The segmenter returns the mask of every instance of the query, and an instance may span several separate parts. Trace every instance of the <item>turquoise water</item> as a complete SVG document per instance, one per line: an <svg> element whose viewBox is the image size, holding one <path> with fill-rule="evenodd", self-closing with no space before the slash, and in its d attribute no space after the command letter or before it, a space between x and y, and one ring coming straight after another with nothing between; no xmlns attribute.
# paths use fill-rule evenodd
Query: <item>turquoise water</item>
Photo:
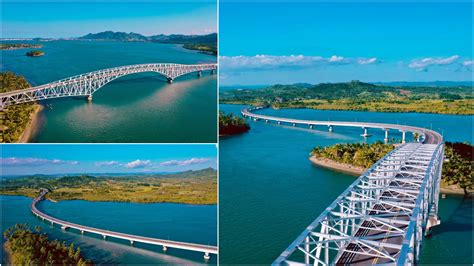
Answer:
<svg viewBox="0 0 474 266"><path fill-rule="evenodd" d="M269 264L341 193L352 183L355 177L342 173L317 167L311 164L307 157L311 148L317 145L331 145L336 143L364 141L357 129L335 128L335 132L329 133L326 128L319 127L315 130L250 121L251 130L244 134L221 139L220 144L220 177L219 181L220 201L220 263L254 263ZM434 229L432 238L423 240L421 263L459 263L470 264L474 261L472 257L472 200L464 200L460 197L450 196L440 200L440 215L443 223ZM472 140L472 116L452 116L421 114L397 114L339 111L321 111L300 109L294 110L276 110L266 109L262 113L286 117L355 121L394 122L405 123L422 126L427 124L434 129L441 128L448 141ZM239 113L243 106L235 105L220 105L220 109L228 112ZM374 131L368 141L383 140L383 132ZM398 133L393 132L391 136L399 138Z"/></svg>
<svg viewBox="0 0 474 266"><path fill-rule="evenodd" d="M161 203L157 204L146 204L103 202L93 202L74 200L55 203L47 201L38 204L39 209L55 217L84 225L115 231L143 236L213 245L217 245L217 205L194 205ZM19 196L1 196L2 216L2 231L16 223L28 223L32 229L37 225L53 239L57 239L79 246L84 256L98 264L176 264L205 263L201 253L178 250L170 248L165 252L161 251L163 247L136 243L131 247L128 241L109 238L105 241L99 236L87 233L83 235L74 230L62 231L59 226L54 227L31 214L29 207L31 199ZM217 263L216 255L212 255L208 263ZM2 262L4 262L4 255L2 251Z"/></svg>
<svg viewBox="0 0 474 266"><path fill-rule="evenodd" d="M93 101L89 104L83 97L75 98L51 99L42 103L53 107L46 108L40 116L40 124L32 142L176 142L216 142L217 88L217 75L211 75L207 72L200 78L194 73L177 78L173 84L168 84L165 78L155 73L144 73L125 76L106 85L94 93ZM174 63L191 64L216 62L216 57L185 49L178 45L138 42L72 41L51 41L42 43L45 56L34 58L25 56L26 49L8 51L2 50L2 71L10 71L24 76L33 85L39 85L87 72L124 65L148 63Z"/></svg>

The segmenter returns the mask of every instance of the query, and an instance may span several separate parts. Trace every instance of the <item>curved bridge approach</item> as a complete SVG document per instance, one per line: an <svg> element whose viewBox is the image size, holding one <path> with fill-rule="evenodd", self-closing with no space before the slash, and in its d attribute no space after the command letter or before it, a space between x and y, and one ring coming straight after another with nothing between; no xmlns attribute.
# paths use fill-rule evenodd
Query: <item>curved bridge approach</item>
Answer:
<svg viewBox="0 0 474 266"><path fill-rule="evenodd" d="M423 134L419 142L406 143L399 146L378 161L357 179L304 230L273 263L273 265L304 265L381 264L414 265L418 259L423 236L429 233L431 227L439 224L438 212L439 190L444 153L444 145L441 134L421 128L397 125L355 122L337 122L298 120L259 115L252 113L253 109L244 109L242 115L258 120L275 121L308 125L345 126L403 130Z"/></svg>
<svg viewBox="0 0 474 266"><path fill-rule="evenodd" d="M123 66L105 69L87 73L52 82L47 84L26 89L8 92L4 93L0 93L1 102L0 109L11 105L47 99L72 96L86 96L88 100L92 100L92 94L103 86L116 79L123 76L136 73L149 72L154 72L162 74L171 84L175 78L190 73L197 72L200 77L203 71L209 70L212 73L217 70L217 64L199 64L191 65L160 63L155 64L142 64Z"/></svg>
<svg viewBox="0 0 474 266"><path fill-rule="evenodd" d="M126 240L133 244L137 242L162 246L165 252L168 248L173 248L186 250L200 252L204 253L204 259L210 259L210 254L218 254L218 248L214 246L182 242L140 236L128 234L95 228L81 225L61 220L48 215L37 209L36 204L44 199L44 196L48 193L48 189L42 189L38 197L34 199L30 206L32 213L43 220L49 221L52 225L57 224L64 230L71 228L78 230L83 234L86 232L101 235L105 239L109 237Z"/></svg>

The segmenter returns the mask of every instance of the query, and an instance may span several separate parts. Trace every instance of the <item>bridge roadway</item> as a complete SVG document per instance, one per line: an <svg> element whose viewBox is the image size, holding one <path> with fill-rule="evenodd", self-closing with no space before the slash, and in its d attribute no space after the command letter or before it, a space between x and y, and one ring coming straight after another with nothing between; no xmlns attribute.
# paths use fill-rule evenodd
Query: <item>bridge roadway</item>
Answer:
<svg viewBox="0 0 474 266"><path fill-rule="evenodd" d="M136 242L163 246L163 250L165 251L169 248L173 248L199 252L203 252L206 260L210 259L210 254L218 254L218 248L214 246L198 244L182 242L146 237L128 234L95 228L81 225L61 220L48 215L37 209L36 204L43 200L48 191L47 189L42 189L38 197L33 200L30 207L33 214L42 219L51 222L51 224L59 224L63 230L70 228L74 228L82 233L87 232L102 235L103 238L110 237L127 240L132 244Z"/></svg>
<svg viewBox="0 0 474 266"><path fill-rule="evenodd" d="M92 94L99 89L110 82L120 77L131 74L147 72L154 72L163 75L171 84L175 78L193 72L198 72L198 76L201 76L203 71L209 70L212 73L217 70L217 64L198 64L190 65L166 63L154 63L152 64L140 64L123 66L100 70L82 74L42 85L20 90L10 91L11 92L0 93L0 110L11 105L53 98L77 96L86 96L88 100L92 100Z"/></svg>
<svg viewBox="0 0 474 266"><path fill-rule="evenodd" d="M243 109L241 114L256 120L274 121L279 124L284 123L309 126L321 125L330 127L337 126L360 127L364 129L363 136L367 136L366 128L374 128L386 130L386 137L389 129L422 134L422 142L418 142L402 144L377 162L356 180L298 236L278 258L274 261L272 265L353 265L383 264L414 265L418 259L423 234L429 234L430 228L440 223L437 215L438 209L440 177L444 158L444 146L442 136L434 131L410 126L376 123L303 120L260 115L252 112L263 108Z"/></svg>
<svg viewBox="0 0 474 266"><path fill-rule="evenodd" d="M442 142L442 137L438 132L423 128L404 125L380 123L360 122L325 121L315 120L307 120L288 118L284 118L265 115L258 114L253 112L266 108L264 107L257 107L253 108L244 108L241 112L244 117L248 117L254 119L255 121L259 120L263 120L267 122L273 121L279 124L284 123L290 124L294 126L299 125L307 126L311 128L318 125L321 126L327 126L331 132L334 126L362 128L364 133L362 136L369 136L367 129L371 128L376 129L380 129L385 131L385 140L388 140L388 134L389 130L396 130L402 132L402 143L406 142L406 132L416 133L423 137L423 144L437 144Z"/></svg>

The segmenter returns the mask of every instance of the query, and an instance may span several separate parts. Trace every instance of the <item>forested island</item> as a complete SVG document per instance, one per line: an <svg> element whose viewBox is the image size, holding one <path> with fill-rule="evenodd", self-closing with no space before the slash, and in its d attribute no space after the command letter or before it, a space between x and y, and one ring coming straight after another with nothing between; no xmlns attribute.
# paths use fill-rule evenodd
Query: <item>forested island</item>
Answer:
<svg viewBox="0 0 474 266"><path fill-rule="evenodd" d="M1 44L0 45L0 49L3 50L14 50L23 49L36 48L40 48L43 46L39 44L15 43L3 43Z"/></svg>
<svg viewBox="0 0 474 266"><path fill-rule="evenodd" d="M169 174L133 174L121 176L97 176L89 175L59 176L28 176L2 180L2 186L0 190L0 194L7 195L21 195L33 198L37 196L39 190L44 187L50 191L45 198L56 201L65 200L76 200L122 202L151 203L158 203L163 202L193 204L217 204L217 171L211 168L206 169Z"/></svg>
<svg viewBox="0 0 474 266"><path fill-rule="evenodd" d="M217 56L217 34L215 33L204 35L190 35L176 34L166 35L162 34L149 36L145 36L141 34L132 32L129 33L123 32L103 31L105 32L94 33L90 33L77 39L86 40L118 41L137 42L151 42L175 44L181 44L185 49L196 50L206 53L212 54Z"/></svg>
<svg viewBox="0 0 474 266"><path fill-rule="evenodd" d="M3 236L6 240L5 246L9 260L9 264L14 265L77 265L79 266L92 265L92 263L84 258L81 254L80 248L74 248L73 244L67 245L63 242L57 241L59 240L50 241L45 233L41 233L41 228L37 226L33 232L26 224L17 224L14 226L4 231Z"/></svg>
<svg viewBox="0 0 474 266"><path fill-rule="evenodd" d="M225 136L238 134L242 133L247 132L250 128L249 124L246 122L244 118L237 116L233 115L232 113L228 114L223 113L225 112L220 111L219 114L219 135L221 136Z"/></svg>
<svg viewBox="0 0 474 266"><path fill-rule="evenodd" d="M43 56L45 53L43 51L39 50L31 50L33 51L29 51L25 54L28 56L32 57L36 57Z"/></svg>
<svg viewBox="0 0 474 266"><path fill-rule="evenodd" d="M315 85L308 84L276 85L258 89L246 89L220 90L220 103L253 105L258 106L269 105L275 108L308 108L324 110L342 110L388 112L411 112L468 115L474 115L474 92L472 86L435 87L429 86L400 86L378 85L356 81L342 83L323 83Z"/></svg>
<svg viewBox="0 0 474 266"><path fill-rule="evenodd" d="M392 144L385 144L381 142L376 142L371 144L361 143L352 143L336 144L332 146L324 147L317 146L312 150L310 160L316 164L322 166L356 174L361 174L389 152L396 147ZM457 192L462 191L466 195L472 192L474 180L474 173L473 168L474 164L473 157L474 146L464 143L457 143L445 142L445 161L443 164L441 187L447 192Z"/></svg>
<svg viewBox="0 0 474 266"><path fill-rule="evenodd" d="M0 128L1 134L0 138L2 143L27 142L30 134L31 128L35 118L36 114L40 112L41 106L34 103L24 103L15 105L9 106L0 112L0 122L1 120ZM29 88L31 86L24 77L15 74L11 72L2 72L0 75L0 91L1 93Z"/></svg>

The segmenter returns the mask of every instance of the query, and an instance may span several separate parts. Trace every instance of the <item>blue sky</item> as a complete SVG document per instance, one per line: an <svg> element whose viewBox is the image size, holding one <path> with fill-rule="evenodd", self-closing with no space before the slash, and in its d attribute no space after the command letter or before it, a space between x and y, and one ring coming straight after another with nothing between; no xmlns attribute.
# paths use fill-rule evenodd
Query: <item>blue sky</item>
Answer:
<svg viewBox="0 0 474 266"><path fill-rule="evenodd" d="M217 5L215 1L193 2L154 1L142 2L129 2L119 1L115 3L105 2L96 3L83 1L65 2L10 1L2 3L2 37L28 38L33 37L78 37L86 34L109 30L115 31L136 32L146 35L165 34L204 34L217 32Z"/></svg>
<svg viewBox="0 0 474 266"><path fill-rule="evenodd" d="M2 175L45 174L90 173L116 173L159 172L173 172L202 169L209 167L217 169L217 150L216 145L152 145L109 145L105 144L95 145L49 145L45 144L33 145L2 145L2 156L0 163L2 167Z"/></svg>
<svg viewBox="0 0 474 266"><path fill-rule="evenodd" d="M348 81L355 79L366 81L431 81L438 80L467 81L472 79L472 2L440 3L410 3L406 1L397 3L382 3L375 1L363 3L325 3L321 2L291 3L275 2L241 3L224 1L220 2L220 41L221 85L246 85L306 82L312 83Z"/></svg>

